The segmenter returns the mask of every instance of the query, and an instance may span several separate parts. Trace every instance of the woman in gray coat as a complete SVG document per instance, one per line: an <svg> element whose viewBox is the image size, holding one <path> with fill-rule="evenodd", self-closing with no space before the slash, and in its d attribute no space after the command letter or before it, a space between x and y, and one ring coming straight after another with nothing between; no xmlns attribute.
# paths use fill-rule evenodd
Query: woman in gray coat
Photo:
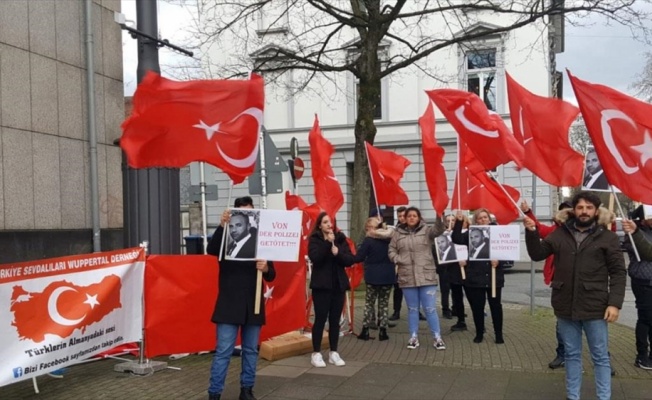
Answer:
<svg viewBox="0 0 652 400"><path fill-rule="evenodd" d="M434 339L434 347L440 351L446 348L441 336L439 320L436 310L437 287L438 283L435 263L432 253L432 246L435 237L441 235L445 229L443 222L438 216L434 225L428 225L422 221L421 214L417 207L409 207L406 211L406 223L397 227L389 246L389 256L392 262L397 265L398 273L398 283L403 292L408 309L408 325L411 335L407 347L412 350L419 346L418 334L419 312L420 305L424 309L427 321Z"/></svg>

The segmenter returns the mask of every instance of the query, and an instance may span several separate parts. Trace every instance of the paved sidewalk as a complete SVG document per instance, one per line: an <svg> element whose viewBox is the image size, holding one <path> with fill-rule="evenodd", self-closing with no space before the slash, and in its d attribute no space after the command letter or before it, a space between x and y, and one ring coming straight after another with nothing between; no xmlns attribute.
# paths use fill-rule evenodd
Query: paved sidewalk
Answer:
<svg viewBox="0 0 652 400"><path fill-rule="evenodd" d="M546 365L555 354L554 317L550 309L538 308L532 317L527 306L505 303L504 332L506 344L495 345L489 316L485 341L480 344L473 343L474 331L458 332L450 332L451 320L441 319L447 349L441 352L434 349L427 333L427 323L421 322L421 347L415 350L407 350L408 331L404 317L395 328L389 328L390 340L382 342L376 340L360 341L351 335L340 339L340 353L348 364L344 367L311 368L308 355L272 362L260 360L255 395L261 399L433 399L564 399L564 370L551 371ZM63 380L45 376L38 379L41 394L35 395L31 380L0 388L0 399L205 399L212 354L194 355L177 360L162 359L180 370L169 369L147 376L113 372L113 366L120 361L108 359L70 367ZM613 383L613 399L650 399L652 385L652 373L634 367L634 332L630 327L614 324L610 326L612 362L617 373ZM240 358L233 357L223 399L238 399ZM586 356L583 398L594 398L592 365ZM362 314L359 309L356 319Z"/></svg>

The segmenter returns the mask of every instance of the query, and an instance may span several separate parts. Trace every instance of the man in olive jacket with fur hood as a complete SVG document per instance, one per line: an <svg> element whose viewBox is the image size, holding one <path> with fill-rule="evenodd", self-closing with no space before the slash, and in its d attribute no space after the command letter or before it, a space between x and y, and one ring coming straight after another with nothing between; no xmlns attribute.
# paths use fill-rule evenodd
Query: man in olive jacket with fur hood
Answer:
<svg viewBox="0 0 652 400"><path fill-rule="evenodd" d="M598 399L609 399L611 395L611 370L608 349L608 330L607 323L616 321L624 299L626 278L625 261L616 235L605 226L613 219L613 214L600 206L601 201L594 193L580 192L572 198L573 209L568 211L568 217L559 228L542 240L533 220L525 217L527 251L533 260L540 261L554 254L555 273L552 283L551 303L558 320L560 334L565 347L567 399L579 399L582 377L582 331L585 332L594 364L596 391Z"/></svg>

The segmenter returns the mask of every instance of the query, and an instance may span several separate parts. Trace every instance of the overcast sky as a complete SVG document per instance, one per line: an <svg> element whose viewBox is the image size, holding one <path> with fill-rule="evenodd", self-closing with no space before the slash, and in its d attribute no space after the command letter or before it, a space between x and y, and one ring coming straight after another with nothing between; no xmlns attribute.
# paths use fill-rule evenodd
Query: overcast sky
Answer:
<svg viewBox="0 0 652 400"><path fill-rule="evenodd" d="M630 85L642 71L645 63L644 53L652 51L652 47L633 38L629 28L618 25L607 25L604 18L596 17L584 22L584 26L566 25L565 52L557 55L557 69L564 72L564 98L574 102L574 96L565 71L566 67L579 78L609 86L627 93L633 94ZM167 39L172 43L178 44L183 35L182 26L184 22L183 13L180 8L158 0L159 31L162 38ZM125 96L133 94L136 86L136 71L137 65L136 42L123 30ZM160 52L160 65L171 64L183 57L173 51L162 48ZM135 0L122 0L122 12L128 20L136 21Z"/></svg>

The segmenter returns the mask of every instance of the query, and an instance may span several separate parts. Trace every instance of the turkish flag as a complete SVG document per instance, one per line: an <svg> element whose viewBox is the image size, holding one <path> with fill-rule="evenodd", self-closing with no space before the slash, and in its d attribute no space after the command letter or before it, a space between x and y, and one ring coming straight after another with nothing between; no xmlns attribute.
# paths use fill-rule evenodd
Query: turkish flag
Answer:
<svg viewBox="0 0 652 400"><path fill-rule="evenodd" d="M264 282L264 291L266 318L266 323L261 330L261 341L294 330L304 327L306 323L306 281L307 269L304 258L307 254L307 246L301 246L298 262L275 262L276 278L272 283Z"/></svg>
<svg viewBox="0 0 652 400"><path fill-rule="evenodd" d="M444 150L436 143L434 108L429 100L427 109L418 121L420 127L422 143L422 150L424 162L425 178L434 209L438 215L443 214L449 202L449 197L447 191L447 177L443 164Z"/></svg>
<svg viewBox="0 0 652 400"><path fill-rule="evenodd" d="M46 334L56 335L65 339L78 329L83 333L90 324L100 321L114 310L122 307L120 300L121 278L115 275L110 275L103 278L100 282L86 286L80 286L64 280L51 283L44 288L42 292L27 292L20 286L14 286L11 298L11 306L10 311L15 315L11 325L15 327L21 340L29 339L36 343L44 341Z"/></svg>
<svg viewBox="0 0 652 400"><path fill-rule="evenodd" d="M323 137L319 124L318 116L315 114L314 124L308 136L310 150L312 178L313 178L316 202L320 207L326 211L331 218L334 218L337 212L344 203L344 197L339 183L333 171L331 164L331 158L334 152L334 146Z"/></svg>
<svg viewBox="0 0 652 400"><path fill-rule="evenodd" d="M460 209L472 210L480 208L487 208L496 217L496 221L500 224L508 224L515 220L519 215L518 210L514 204L520 199L520 193L513 187L506 185L502 185L514 202L507 196L496 181L488 177L485 171L477 168L477 161L474 154L466 145L463 141L460 141L460 147L458 153L459 164L453 194L453 205Z"/></svg>
<svg viewBox="0 0 652 400"><path fill-rule="evenodd" d="M367 142L365 143L370 173L377 205L384 205L391 206L408 204L409 200L407 195L404 190L400 187L399 182L403 176L405 170L411 163L408 159L391 151L383 150L376 148Z"/></svg>
<svg viewBox="0 0 652 400"><path fill-rule="evenodd" d="M149 358L163 354L193 353L215 349L216 339L215 323L210 322L218 292L219 267L214 256L196 255L153 255L148 257L145 278L144 296L145 300L145 356ZM275 263L276 277L274 282L264 282L263 291L265 300L266 324L261 332L261 341L273 336L303 327L305 323L306 270L304 261L300 259L297 263Z"/></svg>
<svg viewBox="0 0 652 400"><path fill-rule="evenodd" d="M264 83L262 78L253 74L250 80L199 80L180 82L169 80L149 71L138 87L133 99L133 112L122 125L123 133L119 144L126 153L129 166L136 168L163 167L180 168L194 161L204 161L224 171L235 184L240 183L253 172L258 155L258 136L263 121L264 99Z"/></svg>
<svg viewBox="0 0 652 400"><path fill-rule="evenodd" d="M601 165L609 183L616 186L625 194L633 200L652 205L652 105L633 98L608 87L583 81L573 76L568 74L587 128Z"/></svg>
<svg viewBox="0 0 652 400"><path fill-rule="evenodd" d="M578 186L582 183L584 156L574 150L569 143L569 128L579 113L579 109L571 104L559 99L539 96L532 93L517 83L511 76L507 73L507 85L512 129L516 138L524 147L525 156L523 166L529 170L544 181L554 186Z"/></svg>
<svg viewBox="0 0 652 400"><path fill-rule="evenodd" d="M460 138L464 140L476 156L478 161L483 165L485 170L491 170L500 165L513 161L519 168L523 167L524 150L498 114L490 112L482 100L475 93L452 89L438 89L426 92L430 98L438 107L457 132Z"/></svg>

